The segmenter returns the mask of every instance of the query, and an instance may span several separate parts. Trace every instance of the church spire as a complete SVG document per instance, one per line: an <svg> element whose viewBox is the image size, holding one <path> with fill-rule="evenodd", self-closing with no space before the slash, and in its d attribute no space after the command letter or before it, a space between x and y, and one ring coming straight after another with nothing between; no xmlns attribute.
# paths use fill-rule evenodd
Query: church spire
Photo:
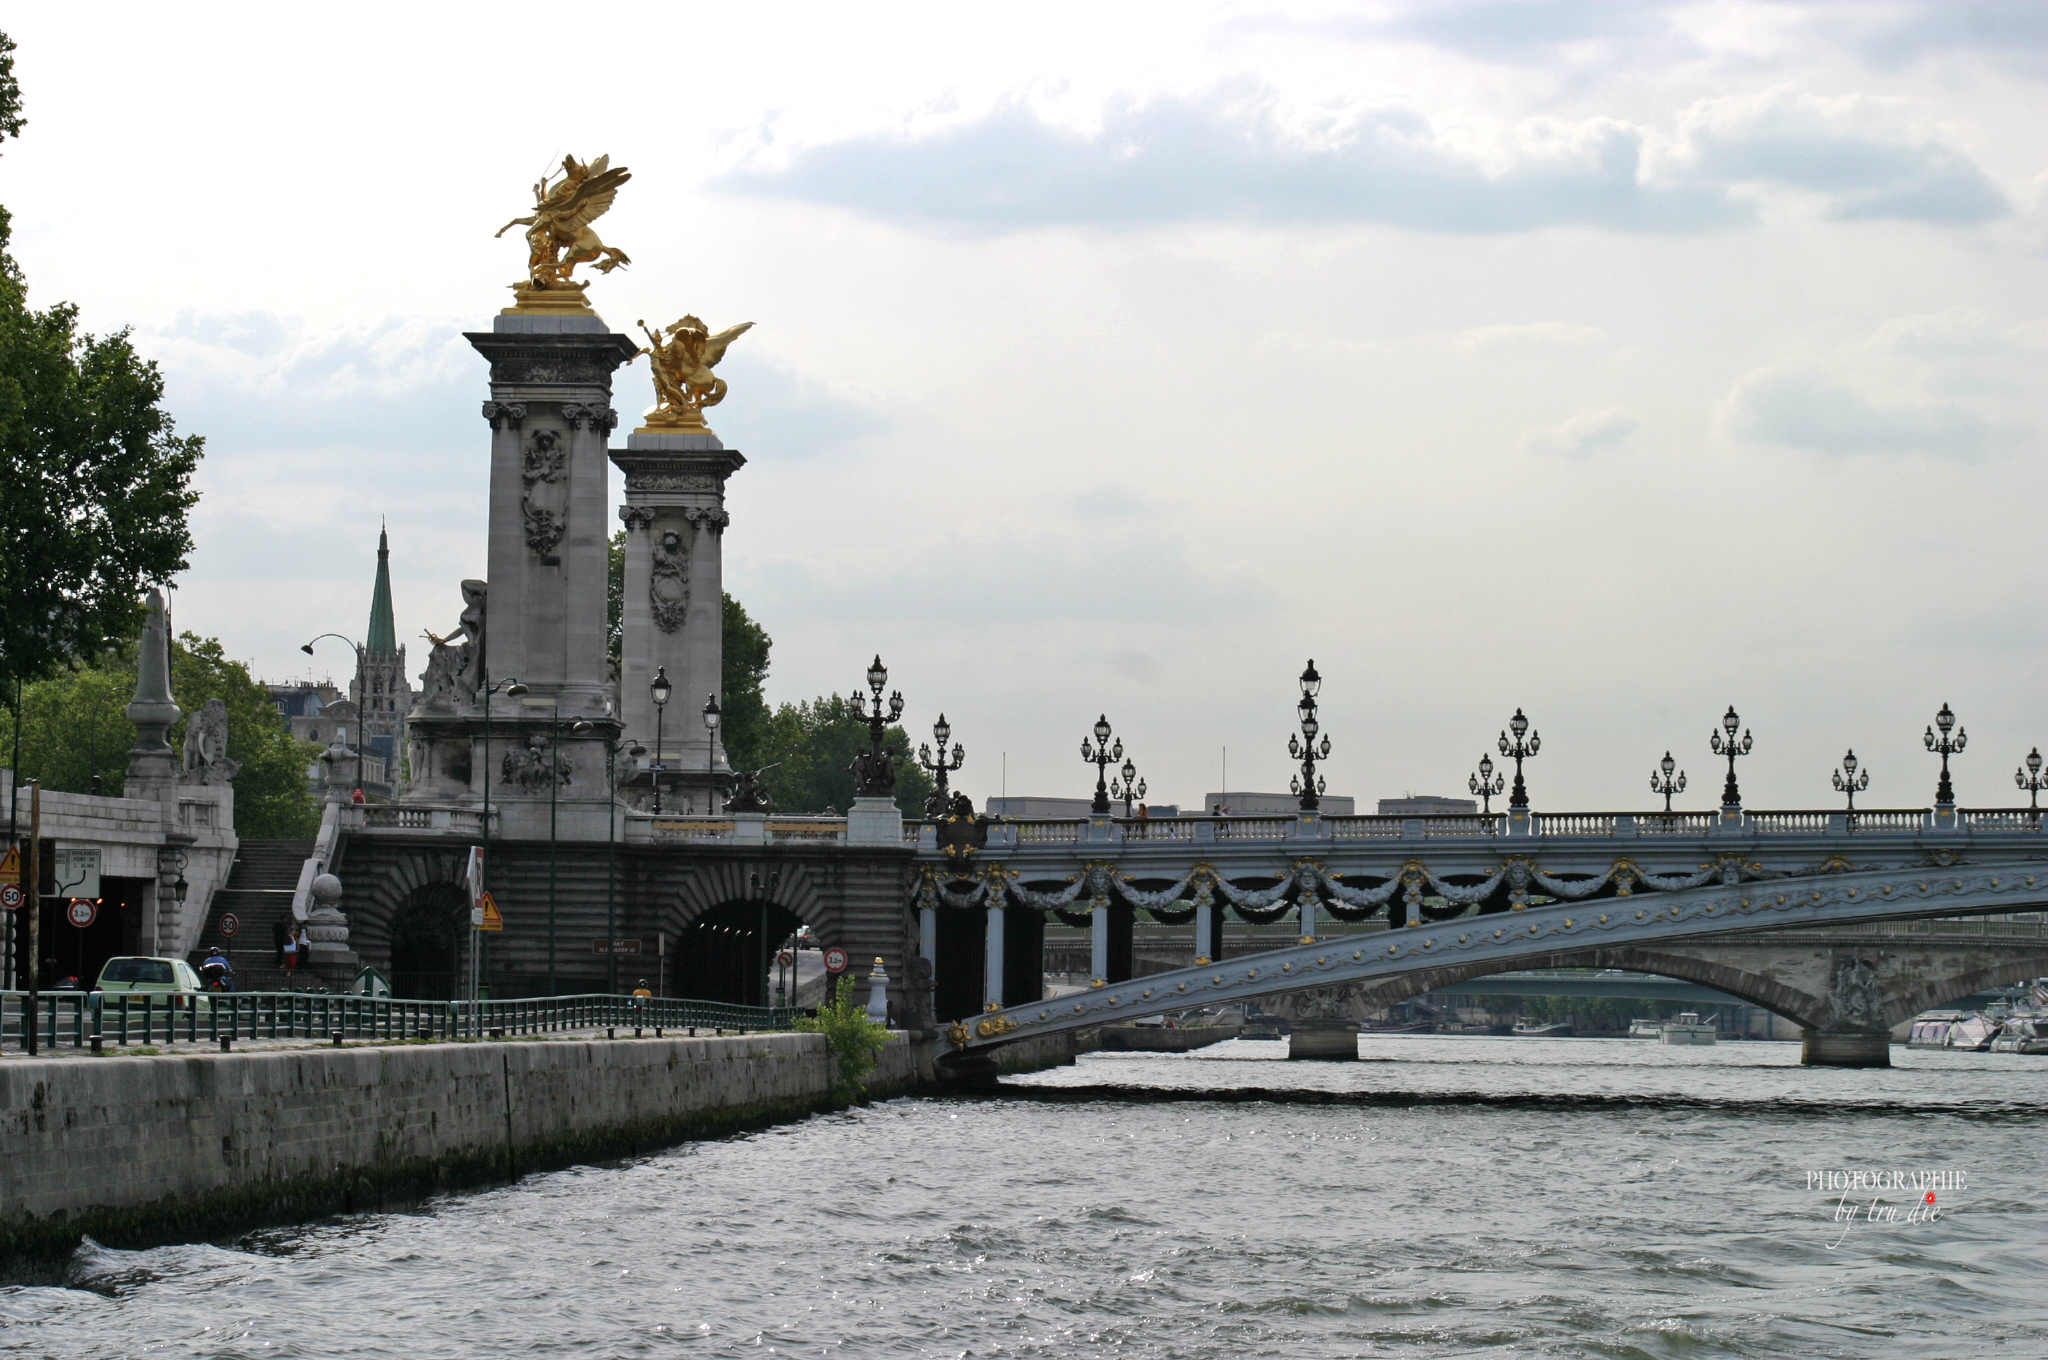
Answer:
<svg viewBox="0 0 2048 1360"><path fill-rule="evenodd" d="M397 651L388 565L388 538L384 527L380 524L377 566L371 611L365 646L366 654L375 657L394 657Z"/></svg>

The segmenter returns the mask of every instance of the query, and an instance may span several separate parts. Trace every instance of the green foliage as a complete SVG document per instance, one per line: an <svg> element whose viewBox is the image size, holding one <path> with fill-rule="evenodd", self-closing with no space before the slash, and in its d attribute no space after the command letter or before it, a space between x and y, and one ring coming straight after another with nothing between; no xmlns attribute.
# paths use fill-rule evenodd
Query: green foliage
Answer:
<svg viewBox="0 0 2048 1360"><path fill-rule="evenodd" d="M855 796L851 767L856 755L870 746L869 726L856 716L853 704L835 693L812 701L780 705L767 720L758 765L777 765L764 779L774 795L776 810L791 813L820 813L828 807L844 813ZM929 778L911 757L909 739L899 726L885 732L884 748L899 760L895 803L913 817L920 816L931 787Z"/></svg>
<svg viewBox="0 0 2048 1360"><path fill-rule="evenodd" d="M160 407L164 382L155 365L136 356L125 330L102 338L79 332L75 307L61 303L41 312L29 308L22 273L8 252L11 217L0 207L0 488L0 691L15 681L53 675L75 658L94 656L112 639L130 636L140 618L142 589L184 568L192 542L186 518L198 496L188 486L204 445L198 437L176 437L171 419ZM17 134L23 124L10 40L0 34L0 138Z"/></svg>
<svg viewBox="0 0 2048 1360"><path fill-rule="evenodd" d="M865 1079L876 1066L877 1056L890 1040L887 1028L869 1018L864 1005L855 1000L855 980L850 976L841 976L829 1000L819 1008L815 1017L799 1017L794 1026L800 1032L824 1034L838 1062L839 1074L832 1091L834 1098L851 1103L865 1100Z"/></svg>
<svg viewBox="0 0 2048 1360"><path fill-rule="evenodd" d="M171 648L171 693L188 716L217 696L227 709L230 757L243 763L234 785L236 831L244 839L305 838L317 831L317 808L307 788L307 769L320 752L317 744L293 740L266 690L241 663L226 658L220 642L186 633ZM93 773L101 775L103 793L116 797L122 792L128 751L136 734L124 714L136 684L136 645L128 642L49 679L28 683L21 692L19 769L23 778L40 778L47 789L89 793ZM0 706L0 736L12 754L15 714ZM186 722L182 718L169 734L174 749L181 746Z"/></svg>

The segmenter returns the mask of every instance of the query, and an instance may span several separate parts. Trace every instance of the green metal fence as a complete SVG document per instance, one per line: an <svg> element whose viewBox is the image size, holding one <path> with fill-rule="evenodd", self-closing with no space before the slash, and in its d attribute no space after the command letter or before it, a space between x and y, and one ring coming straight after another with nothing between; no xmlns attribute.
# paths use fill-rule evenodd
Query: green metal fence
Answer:
<svg viewBox="0 0 2048 1360"><path fill-rule="evenodd" d="M99 1038L101 1046L203 1044L216 1045L223 1039L334 1039L380 1042L472 1039L620 1028L669 1032L789 1031L801 1010L683 999L645 998L597 994L487 1001L431 1001L335 994L284 993L114 994L59 992L39 995L33 1021L42 1046L84 1048ZM0 1046L26 1049L30 1016L26 992L0 992Z"/></svg>

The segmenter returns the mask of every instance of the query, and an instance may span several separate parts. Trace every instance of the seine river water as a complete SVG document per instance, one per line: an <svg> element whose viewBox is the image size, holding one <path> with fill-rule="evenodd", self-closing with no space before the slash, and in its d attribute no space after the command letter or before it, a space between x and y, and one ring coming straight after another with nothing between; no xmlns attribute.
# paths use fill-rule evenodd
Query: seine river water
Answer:
<svg viewBox="0 0 2048 1360"><path fill-rule="evenodd" d="M1367 1038L1362 1064L1287 1064L1282 1044L1232 1042L1190 1056L1090 1055L1073 1068L1012 1080L999 1097L906 1099L624 1162L535 1175L510 1186L210 1244L77 1252L65 1283L0 1287L0 1353L64 1357L614 1357L641 1356L1162 1357L2039 1357L2048 1354L2048 1214L2042 1207L2048 1060L1895 1049L1891 1071L1805 1070L1790 1043L1666 1049L1638 1040ZM1919 1188L1820 1189L1832 1174L1944 1175L1931 1221ZM1873 1198L1898 1217L1868 1221Z"/></svg>

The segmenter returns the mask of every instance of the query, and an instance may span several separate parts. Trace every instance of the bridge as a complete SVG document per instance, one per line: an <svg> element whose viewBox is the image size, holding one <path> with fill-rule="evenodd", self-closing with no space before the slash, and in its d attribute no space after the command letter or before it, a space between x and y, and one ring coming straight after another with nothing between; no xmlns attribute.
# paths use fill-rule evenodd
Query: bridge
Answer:
<svg viewBox="0 0 2048 1360"><path fill-rule="evenodd" d="M1965 915L2035 913L2048 898L2048 838L2031 810L1748 811L1734 806L1712 813L1503 814L1496 816L1117 819L1113 816L983 825L970 852L935 823L920 846L916 894L922 942L953 1048L964 1054L1047 1034L1223 1003L1275 999L1313 1049L1342 1052L1367 1010L1504 971L1533 968L1609 967L1682 979L1737 997L1798 1024L1809 1064L1884 1065L1892 1026L1932 1005L2048 972L2048 940L2031 921L2018 934L1965 936L1902 924ZM1090 930L1091 987L1050 1001L1033 983L1047 915ZM1131 930L1138 912L1191 929L1188 967L1133 976ZM1297 943L1225 959L1219 934L1227 912L1261 924L1292 916ZM963 1014L961 981L979 972L981 1010Z"/></svg>

